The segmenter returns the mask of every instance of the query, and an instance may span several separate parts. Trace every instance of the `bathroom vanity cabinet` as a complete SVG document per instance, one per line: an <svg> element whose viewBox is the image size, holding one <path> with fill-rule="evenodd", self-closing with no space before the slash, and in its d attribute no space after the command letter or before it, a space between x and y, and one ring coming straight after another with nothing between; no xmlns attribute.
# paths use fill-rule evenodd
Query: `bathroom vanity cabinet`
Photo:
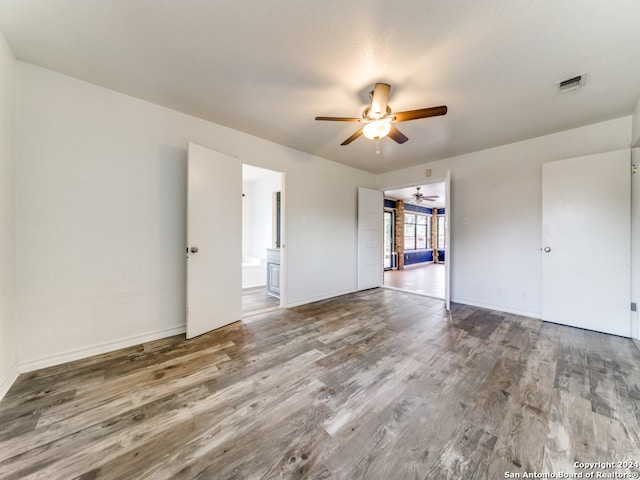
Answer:
<svg viewBox="0 0 640 480"><path fill-rule="evenodd" d="M280 251L279 247L274 249L267 249L267 293L277 298L281 297L280 296Z"/></svg>

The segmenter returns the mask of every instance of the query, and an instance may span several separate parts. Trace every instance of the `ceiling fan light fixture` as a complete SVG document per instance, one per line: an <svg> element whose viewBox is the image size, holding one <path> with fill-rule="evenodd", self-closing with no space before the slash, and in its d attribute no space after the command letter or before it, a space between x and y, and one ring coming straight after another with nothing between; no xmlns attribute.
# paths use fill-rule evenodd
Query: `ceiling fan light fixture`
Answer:
<svg viewBox="0 0 640 480"><path fill-rule="evenodd" d="M375 120L368 123L363 127L363 135L367 138L372 140L376 140L387 136L391 128L390 119L381 119L379 120Z"/></svg>
<svg viewBox="0 0 640 480"><path fill-rule="evenodd" d="M376 153L379 153L379 140L387 136L397 143L402 144L409 140L393 123L443 115L447 113L447 106L432 107L393 113L388 103L390 88L390 84L376 83L373 90L370 94L371 104L363 110L361 118L347 117L333 117L317 116L315 120L326 121L359 122L365 125L340 144L342 146L348 145L361 136L376 141Z"/></svg>

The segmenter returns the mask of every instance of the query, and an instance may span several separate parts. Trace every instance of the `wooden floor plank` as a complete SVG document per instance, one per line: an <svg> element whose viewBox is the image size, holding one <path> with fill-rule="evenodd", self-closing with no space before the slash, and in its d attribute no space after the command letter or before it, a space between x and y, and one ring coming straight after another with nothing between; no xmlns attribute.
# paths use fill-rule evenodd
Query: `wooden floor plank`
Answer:
<svg viewBox="0 0 640 480"><path fill-rule="evenodd" d="M630 340L467 306L453 305L450 315L439 300L387 289L373 289L297 307L262 313L191 340L176 336L21 375L0 403L0 479L256 479L483 479L504 478L505 472L577 472L574 461L592 462L613 459L640 461L640 353Z"/></svg>

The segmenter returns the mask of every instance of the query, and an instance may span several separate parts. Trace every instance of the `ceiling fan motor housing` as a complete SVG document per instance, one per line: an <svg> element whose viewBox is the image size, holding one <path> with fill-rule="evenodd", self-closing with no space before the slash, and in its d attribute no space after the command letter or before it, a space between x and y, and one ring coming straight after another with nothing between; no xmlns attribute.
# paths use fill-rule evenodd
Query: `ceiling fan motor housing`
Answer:
<svg viewBox="0 0 640 480"><path fill-rule="evenodd" d="M371 104L364 109L361 119L349 117L316 117L316 120L325 121L360 122L366 124L340 144L344 146L349 144L362 135L377 142L383 137L388 136L398 144L405 143L408 139L393 123L443 115L447 113L447 106L433 107L393 113L388 103L390 85L385 83L376 83L373 90L370 94Z"/></svg>

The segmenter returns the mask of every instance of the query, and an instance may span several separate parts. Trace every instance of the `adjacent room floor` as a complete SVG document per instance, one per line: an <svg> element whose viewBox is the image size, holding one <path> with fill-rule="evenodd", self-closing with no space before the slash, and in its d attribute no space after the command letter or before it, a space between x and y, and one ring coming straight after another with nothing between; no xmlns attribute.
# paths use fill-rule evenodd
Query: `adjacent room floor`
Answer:
<svg viewBox="0 0 640 480"><path fill-rule="evenodd" d="M445 295L445 264L426 263L428 264L420 264L410 265L401 270L386 270L384 273L384 285L390 287L396 288L436 298L444 299Z"/></svg>
<svg viewBox="0 0 640 480"><path fill-rule="evenodd" d="M268 294L266 287L262 286L263 287L246 288L242 290L242 311L243 317L245 317L273 310L280 307L280 301L279 299Z"/></svg>
<svg viewBox="0 0 640 480"><path fill-rule="evenodd" d="M0 477L4 479L301 479L364 479L368 480L521 478L525 472L621 474L640 471L632 462L640 462L640 354L630 340L483 309L454 305L449 316L440 300L381 288L251 317L251 322L239 322L188 341L181 335L62 365L21 375L0 404ZM614 462L590 467L583 466L591 462Z"/></svg>

